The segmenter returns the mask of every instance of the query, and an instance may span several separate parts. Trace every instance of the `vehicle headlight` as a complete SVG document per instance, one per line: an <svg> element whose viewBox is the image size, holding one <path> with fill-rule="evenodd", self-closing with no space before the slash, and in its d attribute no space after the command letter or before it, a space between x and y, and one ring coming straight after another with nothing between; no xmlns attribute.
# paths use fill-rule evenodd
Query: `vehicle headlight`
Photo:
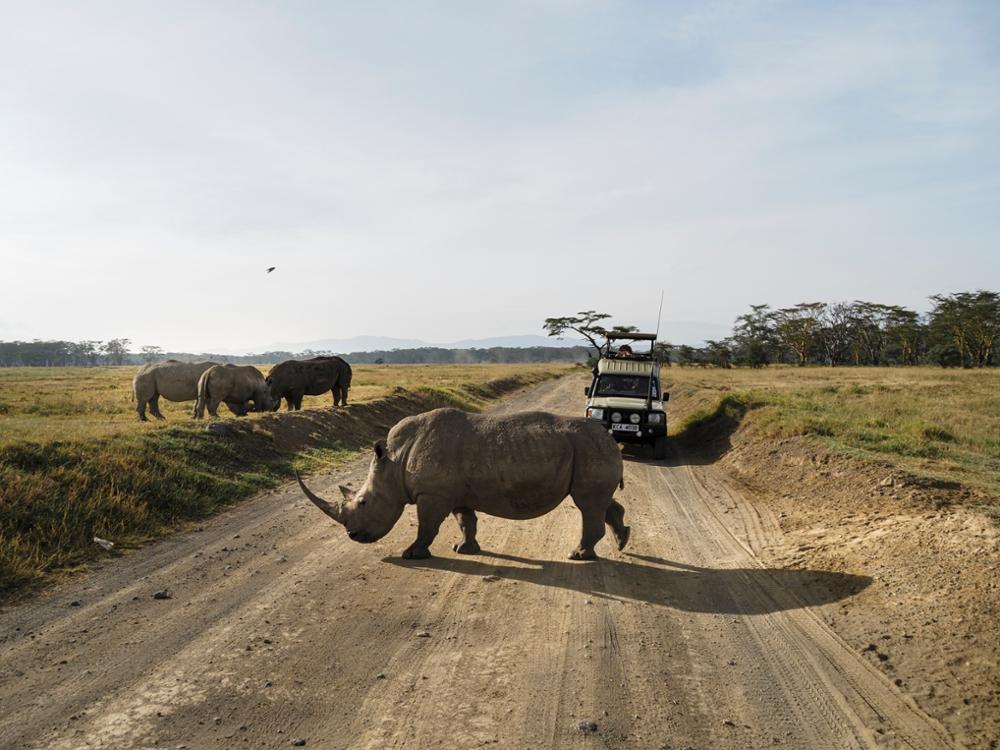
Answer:
<svg viewBox="0 0 1000 750"><path fill-rule="evenodd" d="M613 412L611 416L611 421L615 423L619 423L621 421L622 417L620 413L618 412Z"/></svg>
<svg viewBox="0 0 1000 750"><path fill-rule="evenodd" d="M639 423L641 418L639 414L638 413L634 413L630 415L630 419L631 423L635 424Z"/></svg>
<svg viewBox="0 0 1000 750"><path fill-rule="evenodd" d="M590 418L599 420L603 419L604 414L604 410L601 408L589 408L587 411L587 416Z"/></svg>
<svg viewBox="0 0 1000 750"><path fill-rule="evenodd" d="M651 413L648 417L648 424L662 424L664 416L662 413Z"/></svg>

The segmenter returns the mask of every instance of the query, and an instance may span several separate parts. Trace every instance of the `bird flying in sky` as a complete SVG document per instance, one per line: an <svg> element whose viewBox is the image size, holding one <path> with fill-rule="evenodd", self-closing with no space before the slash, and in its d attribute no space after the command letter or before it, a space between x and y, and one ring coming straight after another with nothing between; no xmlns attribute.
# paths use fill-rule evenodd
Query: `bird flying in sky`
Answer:
<svg viewBox="0 0 1000 750"><path fill-rule="evenodd" d="M267 274L268 273L270 273L274 271L276 267L273 266L266 269Z"/></svg>

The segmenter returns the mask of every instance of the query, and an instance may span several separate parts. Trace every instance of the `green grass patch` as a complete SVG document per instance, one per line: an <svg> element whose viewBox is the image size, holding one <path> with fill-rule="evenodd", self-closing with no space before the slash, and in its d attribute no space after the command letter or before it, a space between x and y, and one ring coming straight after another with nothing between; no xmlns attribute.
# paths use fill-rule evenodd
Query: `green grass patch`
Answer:
<svg viewBox="0 0 1000 750"><path fill-rule="evenodd" d="M746 419L746 429L765 440L804 435L835 451L889 463L918 476L954 481L1000 494L1000 369L972 371L947 371L935 368L776 368L766 371L697 371L676 367L664 372L664 379L677 384L680 395L700 407L678 426L677 436L710 437L713 429L733 429L732 422L720 417ZM723 388L733 389L720 399Z"/></svg>

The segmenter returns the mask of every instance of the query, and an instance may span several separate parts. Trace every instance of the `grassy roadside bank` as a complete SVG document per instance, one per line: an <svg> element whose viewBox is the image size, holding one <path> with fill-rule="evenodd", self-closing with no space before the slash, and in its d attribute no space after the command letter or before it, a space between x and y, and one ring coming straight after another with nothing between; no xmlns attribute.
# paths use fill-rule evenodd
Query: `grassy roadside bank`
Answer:
<svg viewBox="0 0 1000 750"><path fill-rule="evenodd" d="M93 541L94 536L115 541L118 550L170 533L233 503L288 480L294 468L306 472L339 464L384 434L400 418L444 405L476 410L518 388L560 376L571 367L524 367L520 373L507 372L512 368L478 368L475 377L463 382L438 368L428 369L430 387L396 388L388 396L352 405L348 410L315 409L214 422L225 430L224 436L205 432L205 424L186 421L146 428L139 424L112 435L60 440L0 440L0 602L49 581L55 573L70 571L105 553Z"/></svg>
<svg viewBox="0 0 1000 750"><path fill-rule="evenodd" d="M716 371L675 368L663 370L664 382L673 383L671 404L680 408L671 434L697 444L715 441L715 451L723 452L728 435L739 425L749 436L769 440L801 436L835 452L889 464L915 476L972 487L1000 495L1000 370L956 371L917 367L913 368L779 368L763 371Z"/></svg>
<svg viewBox="0 0 1000 750"><path fill-rule="evenodd" d="M756 521L730 512L723 497L720 508L732 531L750 542L756 522L764 529L754 552L768 568L835 571L871 577L872 584L848 598L813 610L864 659L950 732L960 747L988 747L1000 728L1000 698L995 690L1000 674L994 652L1000 597L995 575L1000 563L1000 387L1000 371L948 372L930 368L825 370L785 368L765 373L675 370L664 373L674 384L670 403L677 439L692 457L715 464L751 503Z"/></svg>

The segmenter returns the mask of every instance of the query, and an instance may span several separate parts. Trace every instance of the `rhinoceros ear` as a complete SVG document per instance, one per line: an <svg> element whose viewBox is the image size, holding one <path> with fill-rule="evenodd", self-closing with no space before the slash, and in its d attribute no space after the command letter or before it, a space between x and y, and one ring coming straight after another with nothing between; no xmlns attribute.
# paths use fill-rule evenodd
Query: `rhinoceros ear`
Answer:
<svg viewBox="0 0 1000 750"><path fill-rule="evenodd" d="M385 453L385 447L381 441L377 441L374 445L374 451L377 458L380 459L384 457Z"/></svg>
<svg viewBox="0 0 1000 750"><path fill-rule="evenodd" d="M339 485L339 489L345 499L349 501L353 499L353 493L351 489L343 485Z"/></svg>

